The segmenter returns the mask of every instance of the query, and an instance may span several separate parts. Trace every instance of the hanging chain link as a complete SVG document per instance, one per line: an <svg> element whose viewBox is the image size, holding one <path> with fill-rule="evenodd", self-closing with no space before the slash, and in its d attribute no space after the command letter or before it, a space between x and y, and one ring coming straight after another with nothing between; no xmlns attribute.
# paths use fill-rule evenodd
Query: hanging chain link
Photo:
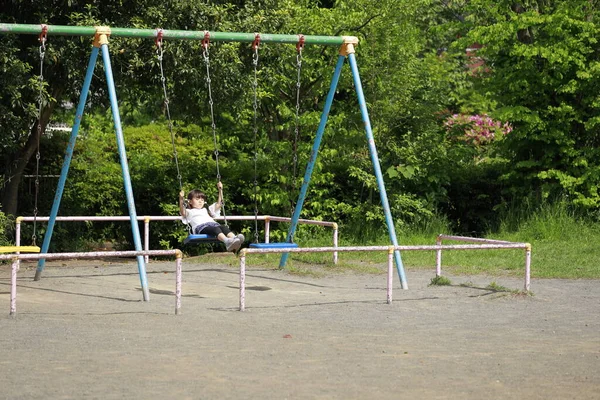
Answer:
<svg viewBox="0 0 600 400"><path fill-rule="evenodd" d="M299 41L297 45L297 53L296 62L297 70L296 93L295 118L295 131L292 148L293 154L293 173L290 186L290 215L293 216L295 212L295 202L293 199L296 191L297 183L296 185L297 178L298 156L298 148L300 125L300 93L301 83L302 57L302 53L304 46L304 36L299 34ZM290 242L293 242L293 233L290 236Z"/></svg>
<svg viewBox="0 0 600 400"><path fill-rule="evenodd" d="M255 227L254 233L255 239L255 243L258 243L259 238L258 229L258 185L257 174L258 152L258 129L257 120L258 106L257 91L258 83L257 76L259 56L258 53L258 43L259 37L258 35L253 46L254 50L252 62L254 69L254 76L252 84L253 88L253 120L254 142L254 205Z"/></svg>
<svg viewBox="0 0 600 400"><path fill-rule="evenodd" d="M176 140L174 132L173 125L170 112L168 95L166 85L166 79L164 75L163 60L164 51L163 46L162 36L159 32L159 37L156 42L157 48L157 56L159 63L160 68L161 80L163 90L165 110L168 121L168 126L170 133L172 145L173 152L173 156L175 161L177 173L177 178L179 186L179 190L182 191L183 190L182 179L176 146Z"/></svg>
<svg viewBox="0 0 600 400"><path fill-rule="evenodd" d="M221 178L219 166L219 154L215 120L214 113L214 104L212 94L210 71L209 42L210 34L206 31L204 40L202 41L203 51L203 56L206 67L206 82L208 93L210 110L211 120L211 126L213 139L215 160L216 164L216 174L217 182L221 183ZM224 219L224 225L227 226L227 221L224 203L224 199L221 200L221 208Z"/></svg>
<svg viewBox="0 0 600 400"><path fill-rule="evenodd" d="M301 79L302 57L303 45L302 47L299 42L297 57L296 58L297 73L296 92L295 119L295 131L292 148L293 154L293 173L291 185L291 189L295 194L296 187L298 160L298 151L300 116L299 118L300 108L300 97ZM290 197L291 209L291 215L293 215L295 208L295 202L293 201L293 197Z"/></svg>
<svg viewBox="0 0 600 400"><path fill-rule="evenodd" d="M31 241L33 246L36 246L37 232L38 201L39 189L39 184L40 150L40 141L42 133L42 125L43 95L43 87L44 83L43 68L46 48L45 45L47 37L46 33L47 31L47 26L43 25L42 28L42 32L39 37L40 45L39 49L40 61L39 87L38 100L39 104L38 113L37 136L36 157L35 185L34 206L33 213L34 217L33 230Z"/></svg>

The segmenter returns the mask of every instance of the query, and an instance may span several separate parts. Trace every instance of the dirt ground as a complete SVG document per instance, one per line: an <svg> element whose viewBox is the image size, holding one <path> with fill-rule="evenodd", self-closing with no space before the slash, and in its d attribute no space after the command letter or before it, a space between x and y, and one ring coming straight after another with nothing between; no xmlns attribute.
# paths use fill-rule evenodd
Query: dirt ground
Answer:
<svg viewBox="0 0 600 400"><path fill-rule="evenodd" d="M174 315L175 262L152 261L147 267L151 301L143 302L136 262L132 260L48 262L41 281L34 282L35 264L22 264L19 274L16 318L9 317L10 265L0 263L0 399L429 399L600 399L600 280L537 280L533 269L532 297L484 289L492 281L512 289L522 289L522 279L475 276L450 276L453 286L428 287L435 271L405 271L410 290L401 290L397 275L394 279L394 301L386 305L384 265L380 275L334 274L325 277L297 276L285 271L256 268L248 258L246 312L238 312L238 267L206 262L201 257L184 260L182 314Z"/></svg>

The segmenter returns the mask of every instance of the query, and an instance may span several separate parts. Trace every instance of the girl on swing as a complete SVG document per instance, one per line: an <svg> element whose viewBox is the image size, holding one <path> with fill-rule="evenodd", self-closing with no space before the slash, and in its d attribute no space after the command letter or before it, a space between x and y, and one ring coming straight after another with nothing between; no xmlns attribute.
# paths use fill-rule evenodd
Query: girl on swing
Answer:
<svg viewBox="0 0 600 400"><path fill-rule="evenodd" d="M228 227L217 222L212 218L220 216L221 205L223 198L223 186L221 181L217 182L218 194L218 200L206 209L206 195L199 190L195 189L189 192L187 198L188 200L187 209L184 204L184 190L180 191L179 196L179 206L181 215L184 223L191 225L193 234L205 234L213 236L225 244L227 251L235 252L240 248L245 239L242 234L235 235Z"/></svg>

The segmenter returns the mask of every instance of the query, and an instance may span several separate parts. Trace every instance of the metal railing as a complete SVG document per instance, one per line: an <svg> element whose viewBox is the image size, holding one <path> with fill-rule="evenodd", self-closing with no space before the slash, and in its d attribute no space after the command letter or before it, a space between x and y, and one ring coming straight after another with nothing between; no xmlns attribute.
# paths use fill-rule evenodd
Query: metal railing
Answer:
<svg viewBox="0 0 600 400"><path fill-rule="evenodd" d="M54 260L67 259L99 259L107 257L126 257L149 256L176 256L176 282L175 295L176 299L175 314L179 314L181 306L182 268L182 260L183 254L179 249L173 250L130 251L89 252L59 253L17 254L0 254L0 260L12 260L11 275L10 310L9 315L14 317L16 313L17 285L17 273L19 269L20 260L29 260L50 259Z"/></svg>
<svg viewBox="0 0 600 400"><path fill-rule="evenodd" d="M245 311L245 305L246 256L249 254L266 253L290 253L335 252L384 251L388 252L387 269L386 303L391 304L392 300L392 283L393 257L394 251L415 251L436 250L436 276L441 276L441 253L443 249L449 250L500 249L525 249L525 281L524 290L528 292L530 288L531 245L528 243L520 243L488 239L482 239L439 234L435 245L389 246L366 246L344 247L296 248L278 248L274 249L248 248L240 250L239 295L239 311ZM470 242L477 244L449 245L442 245L442 239ZM402 287L406 290L409 287Z"/></svg>
<svg viewBox="0 0 600 400"><path fill-rule="evenodd" d="M291 218L265 215L259 217L251 216L228 216L227 220L255 220L255 218L265 222L265 243L269 243L270 239L270 222L291 222ZM144 222L144 250L149 252L150 228L150 221L181 221L181 216L138 216L136 220ZM59 221L77 221L81 222L94 221L130 221L130 216L59 216L54 220ZM333 229L332 239L333 248L338 246L338 224L334 222L299 219L298 223L303 224L330 227ZM45 222L49 221L49 217L39 217L16 217L15 242L16 247L21 245L21 224L24 222ZM338 253L333 251L333 263L338 264ZM149 263L149 256L145 254L145 262ZM216 220L223 220L225 217L217 217Z"/></svg>

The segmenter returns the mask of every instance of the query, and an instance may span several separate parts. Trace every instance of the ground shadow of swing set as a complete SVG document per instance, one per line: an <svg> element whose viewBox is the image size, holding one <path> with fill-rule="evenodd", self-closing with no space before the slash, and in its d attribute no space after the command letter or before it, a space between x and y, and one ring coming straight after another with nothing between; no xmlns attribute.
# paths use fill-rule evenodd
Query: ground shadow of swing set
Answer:
<svg viewBox="0 0 600 400"><path fill-rule="evenodd" d="M142 29L48 25L32 25L0 23L0 34L35 34L45 38L51 35L74 36L89 36L94 38L93 45L77 108L75 117L46 231L41 249L41 253L47 253L51 239L75 145L98 55L102 53L106 78L126 196L135 250L142 251L142 246L138 224L117 98L109 52L109 37L121 37L178 40L198 40L216 42L232 42L255 43L259 37L261 43L293 44L339 46L339 53L307 166L285 243L267 243L254 245L272 248L280 246L284 248L296 245L292 243L306 196L322 139L344 62L348 60L362 118L365 128L366 138L384 212L390 240L393 246L398 246L395 230L376 149L355 55L355 47L358 43L358 38L349 36L326 36L212 32L151 29ZM144 256L136 256L144 301L149 300L149 295ZM393 256L402 288L408 289L400 252L396 249ZM186 239L188 244L215 240L204 235L192 235ZM45 260L40 258L34 279L39 280L45 265ZM289 253L283 253L280 260L280 268L285 267Z"/></svg>

